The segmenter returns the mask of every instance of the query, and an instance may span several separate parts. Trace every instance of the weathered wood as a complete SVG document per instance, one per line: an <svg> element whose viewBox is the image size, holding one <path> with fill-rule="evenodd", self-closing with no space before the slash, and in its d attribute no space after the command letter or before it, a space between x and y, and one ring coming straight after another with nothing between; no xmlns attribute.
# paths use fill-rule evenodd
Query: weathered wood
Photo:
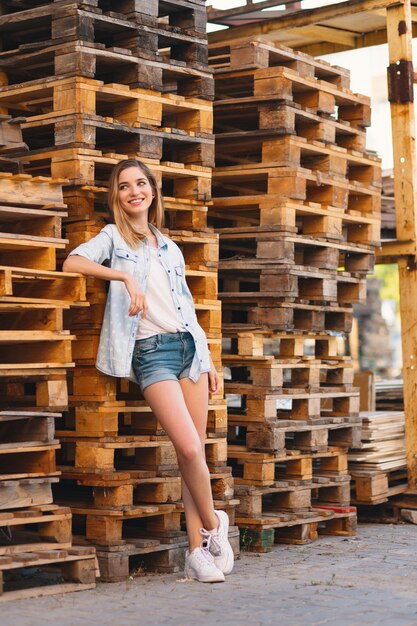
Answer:
<svg viewBox="0 0 417 626"><path fill-rule="evenodd" d="M2 581L9 581L9 572L13 571L13 578L10 578L10 586L7 591L2 588L0 598L0 602L68 592L95 588L96 560L94 548L73 548L66 550L52 550L16 555L6 558L6 562L0 562ZM38 585L40 581L33 575L33 567L42 571L51 571L55 573L55 579L51 581L51 585L46 587ZM18 585L20 572L17 570L23 570L22 574L26 581L26 588L14 589ZM32 573L29 586L27 585L29 578L24 568L32 567ZM62 583L62 578L72 582Z"/></svg>
<svg viewBox="0 0 417 626"><path fill-rule="evenodd" d="M391 101L391 112L394 158L394 188L397 229L398 240L412 241L415 247L417 240L417 167L415 149L415 114L413 101L403 103ZM417 479L417 417L415 413L417 381L417 369L415 365L417 354L417 339L415 331L416 324L414 303L417 296L417 270L414 263L410 263L405 259L400 259L399 264L401 326L403 362L405 420L408 476L410 488L415 488ZM411 7L409 1L387 9L387 27L389 47L389 58L391 65L401 61L412 61Z"/></svg>

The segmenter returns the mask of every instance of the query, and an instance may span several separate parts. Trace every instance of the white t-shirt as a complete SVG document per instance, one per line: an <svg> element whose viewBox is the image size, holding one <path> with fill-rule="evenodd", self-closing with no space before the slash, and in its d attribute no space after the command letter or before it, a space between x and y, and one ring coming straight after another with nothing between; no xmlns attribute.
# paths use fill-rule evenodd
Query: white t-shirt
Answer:
<svg viewBox="0 0 417 626"><path fill-rule="evenodd" d="M136 339L144 339L156 334L165 333L173 333L187 330L178 315L172 295L170 283L167 273L159 261L156 247L149 246L150 254L150 271L148 279L147 290L145 295L148 309L146 317L141 319L138 326Z"/></svg>

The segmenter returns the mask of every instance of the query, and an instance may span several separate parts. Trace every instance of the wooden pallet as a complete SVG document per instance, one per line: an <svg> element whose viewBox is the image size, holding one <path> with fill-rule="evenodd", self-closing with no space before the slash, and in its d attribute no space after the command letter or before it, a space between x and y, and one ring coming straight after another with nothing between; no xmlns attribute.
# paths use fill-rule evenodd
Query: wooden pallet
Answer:
<svg viewBox="0 0 417 626"><path fill-rule="evenodd" d="M253 518L262 515L286 513L290 512L295 513L309 512L311 509L325 505L344 507L350 504L350 476L325 476L315 475L312 480L277 480L273 485L266 487L256 487L252 485L236 485L235 492L240 502L235 513L238 518L247 517Z"/></svg>
<svg viewBox="0 0 417 626"><path fill-rule="evenodd" d="M329 447L340 447L347 448L355 446L360 439L360 420L354 417L336 418L323 418L320 423L314 424L297 420L269 420L262 424L247 420L245 415L234 414L232 407L228 415L229 435L228 444L244 444L250 450L266 452L277 452L282 453L286 450L299 450L305 452L318 452L327 451Z"/></svg>
<svg viewBox="0 0 417 626"><path fill-rule="evenodd" d="M324 390L345 391L352 390L353 380L353 368L351 364L344 362L340 363L334 362L328 363L311 359L307 361L299 358L289 359L278 359L269 355L264 356L244 357L233 355L223 355L223 363L228 369L225 385L226 392L233 393L239 393L240 386L246 390L248 385L253 385L253 393L297 393L297 389L304 391L315 391Z"/></svg>
<svg viewBox="0 0 417 626"><path fill-rule="evenodd" d="M105 394L105 386L102 400L100 396L100 389L96 389L96 395L92 394L90 386L95 379L98 387L105 380L94 376L94 370L79 366L74 370L73 387L74 396L70 396L70 411L65 414L63 419L57 421L57 431L59 436L70 431L76 436L97 438L121 435L164 435L164 430L144 400L110 400ZM207 432L212 435L225 435L227 431L227 408L226 403L223 399L217 400L210 397L208 409L208 421ZM111 379L107 379L109 383L107 390L116 398L116 389L111 383Z"/></svg>
<svg viewBox="0 0 417 626"><path fill-rule="evenodd" d="M1 442L0 446L6 447L12 444L21 444L24 442L27 444L31 442L35 445L49 443L55 444L54 427L55 418L59 417L61 413L54 413L34 411L9 411L0 411L0 438Z"/></svg>
<svg viewBox="0 0 417 626"><path fill-rule="evenodd" d="M167 3L162 0L155 0L139 3L134 0L127 0L121 5L113 6L106 0L71 0L70 5L75 6L93 11L98 14L121 19L128 19L138 25L158 25L158 16L165 17L164 21L182 31L206 33L206 23L205 0L181 0L181 3ZM12 8L6 4L3 10L3 15L9 15L11 19L14 14L29 9L41 11L43 6L53 4L54 0L45 0L41 3L37 0L14 0ZM112 10L117 7L117 11Z"/></svg>
<svg viewBox="0 0 417 626"><path fill-rule="evenodd" d="M42 471L42 467L37 471L32 466L28 473L18 474L2 474L0 477L0 511L7 511L11 509L49 504L53 502L52 484L59 482L59 472L51 472L46 474Z"/></svg>
<svg viewBox="0 0 417 626"><path fill-rule="evenodd" d="M275 264L274 259L258 259L250 261L243 259L235 261L219 261L219 298L225 303L234 301L240 296L243 302L255 301L260 304L265 300L275 299L278 307L280 303L291 302L315 304L351 305L355 303L362 303L366 301L366 278L358 277L348 272L337 272L298 265L287 267Z"/></svg>
<svg viewBox="0 0 417 626"><path fill-rule="evenodd" d="M44 504L12 511L6 511L0 514L0 527L1 531L0 544L0 557L30 552L36 552L71 548L72 543L71 518L71 512L69 508L52 505Z"/></svg>
<svg viewBox="0 0 417 626"><path fill-rule="evenodd" d="M361 471L357 470L351 471L352 479L352 503L358 505L377 505L386 502L394 496L404 493L408 490L407 472L405 467L401 469L382 471L363 470Z"/></svg>
<svg viewBox="0 0 417 626"><path fill-rule="evenodd" d="M248 195L244 187L237 194L238 188L214 190L213 207L210 211L209 220L212 225L223 230L227 228L264 229L281 229L290 235L297 233L308 237L319 238L334 241L346 241L352 244L378 246L380 241L380 222L377 212L347 211L315 202L306 202L288 199L282 199L279 194L261 194L256 191ZM236 195L229 195L233 190ZM364 209L368 208L365 202ZM243 195L238 195L243 191Z"/></svg>
<svg viewBox="0 0 417 626"><path fill-rule="evenodd" d="M283 67L296 71L303 76L325 81L333 84L343 89L348 89L350 81L350 71L339 66L333 65L321 59L317 59L309 55L280 44L272 44L267 41L256 38L242 38L234 41L214 44L210 44L209 48L210 64L217 74L239 70L262 68Z"/></svg>
<svg viewBox="0 0 417 626"><path fill-rule="evenodd" d="M45 367L32 370L27 369L20 374L13 370L3 370L3 375L0 379L0 407L4 410L26 410L33 411L36 406L37 410L48 411L59 411L66 410L68 404L67 375L68 369L61 367L50 368Z"/></svg>
<svg viewBox="0 0 417 626"><path fill-rule="evenodd" d="M222 312L223 326L224 330L237 329L241 331L250 331L254 329L268 329L288 331L297 330L307 330L315 332L328 331L336 331L347 333L351 332L353 315L352 307L348 307L278 302L276 298L263 298L261 302L251 299L246 300L242 293L239 298L228 298L228 302L223 304Z"/></svg>
<svg viewBox="0 0 417 626"><path fill-rule="evenodd" d="M0 431L2 443L0 445L0 476L1 496L0 509L11 508L18 508L30 504L30 496L34 498L33 504L44 504L52 502L51 485L57 475L55 457L55 452L59 447L59 443L54 434L54 420L57 414L48 412L26 411L14 411L9 409L0 413Z"/></svg>
<svg viewBox="0 0 417 626"><path fill-rule="evenodd" d="M237 389L229 387L227 391L234 394L234 420L241 419L235 415L243 415L243 421L248 422L263 423L271 419L305 421L312 424L323 424L331 422L335 418L345 420L345 418L358 418L359 412L359 393L357 388L342 392L323 389L319 392L306 392L301 389L289 389L282 393L259 389L252 389L251 384L244 387L241 383Z"/></svg>
<svg viewBox="0 0 417 626"><path fill-rule="evenodd" d="M69 302L85 302L85 283L83 278L76 274L24 268L0 266L0 303L40 304L66 306Z"/></svg>
<svg viewBox="0 0 417 626"><path fill-rule="evenodd" d="M71 342L75 339L74 335L69 335L69 331L54 332L50 331L18 330L0 331L0 376L11 376L25 375L26 372L34 374L36 370L69 368L75 366L71 360Z"/></svg>
<svg viewBox="0 0 417 626"><path fill-rule="evenodd" d="M166 436L153 437L144 435L140 436L108 437L98 441L88 438L82 439L78 437L61 435L60 441L63 453L59 455L60 463L66 465L73 463L78 471L90 474L95 473L101 473L105 470L110 473L119 470L125 471L146 470L157 472L157 476L164 476L168 472L173 472L177 476L178 469L176 453L173 445ZM215 470L226 467L226 440L222 438L206 439L206 454L208 467Z"/></svg>
<svg viewBox="0 0 417 626"><path fill-rule="evenodd" d="M236 485L249 485L261 487L268 487L274 485L276 480L293 480L310 481L315 476L347 476L347 456L346 449L333 447L324 452L310 453L303 453L298 450L271 453L250 451L244 446L230 445L228 449L228 461L232 466Z"/></svg>
<svg viewBox="0 0 417 626"><path fill-rule="evenodd" d="M101 582L122 582L128 580L130 576L138 576L147 571L162 573L176 573L184 570L185 552L188 545L187 539L179 534L176 540L166 544L164 538L160 539L154 537L146 538L129 538L129 542L122 546L112 546L105 550L105 546L97 545L97 553Z"/></svg>
<svg viewBox="0 0 417 626"><path fill-rule="evenodd" d="M289 332L283 332L255 328L249 331L229 328L222 333L224 342L223 353L226 357L229 354L242 356L260 356L273 355L279 358L313 358L340 362L345 361L350 362L350 357L345 356L345 349L343 339L332 334L323 332L317 333L297 331Z"/></svg>
<svg viewBox="0 0 417 626"><path fill-rule="evenodd" d="M25 478L33 475L37 476L41 475L46 476L56 475L55 451L60 447L57 439L54 442L36 444L31 442L27 442L2 445L0 456L0 480L8 480L12 478Z"/></svg>
<svg viewBox="0 0 417 626"><path fill-rule="evenodd" d="M40 45L46 46L71 42L81 42L99 45L105 50L123 50L133 52L140 56L158 61L161 53L165 60L183 63L193 67L207 67L207 38L205 33L196 33L185 27L182 28L161 22L147 25L142 24L140 28L126 16L119 16L90 9L86 6L79 8L74 4L67 6L55 6L49 4L43 7L37 7L16 15L10 15L0 17L0 33L6 34L2 38L3 50L13 50L17 53L27 50L27 45L21 43L22 33L30 31L30 49ZM34 19L37 25L36 32L31 29ZM163 52L168 47L169 52Z"/></svg>
<svg viewBox="0 0 417 626"><path fill-rule="evenodd" d="M239 106L247 102L252 102L254 98L263 98L264 102L278 100L297 103L304 109L316 113L334 116L337 108L337 121L346 121L353 125L361 127L370 126L370 101L368 97L356 94L347 89L341 89L329 82L322 80L318 81L313 77L305 77L296 71L281 67L225 72L216 75L216 100L222 101L222 106Z"/></svg>
<svg viewBox="0 0 417 626"><path fill-rule="evenodd" d="M122 510L98 508L93 507L79 499L71 508L73 516L73 524L74 532L81 534L90 542L97 546L118 546L130 543L131 539L144 537L147 539L155 537L166 542L181 536L180 519L182 507L175 504L145 504L126 507Z"/></svg>
<svg viewBox="0 0 417 626"><path fill-rule="evenodd" d="M269 552L275 543L304 545L318 539L319 535L325 535L346 537L356 535L357 525L357 516L355 507L336 507L320 508L304 513L283 513L271 514L252 518L248 517L238 517L237 521L240 531L242 549L254 552Z"/></svg>
<svg viewBox="0 0 417 626"><path fill-rule="evenodd" d="M213 131L213 121L212 104L204 100L196 98L187 98L179 95L138 88L132 88L127 85L115 83L104 84L105 82L78 76L68 78L56 79L52 77L26 84L3 86L0 90L0 105L14 116L26 115L22 121L29 123L48 123L51 118L70 115L76 116L81 114L96 121L109 122L134 128L169 128L190 137L197 136L205 137Z"/></svg>
<svg viewBox="0 0 417 626"><path fill-rule="evenodd" d="M319 204L362 214L374 214L380 212L380 190L361 183L352 183L345 179L299 167L286 166L280 167L275 167L264 164L250 163L237 166L217 167L213 175L213 197L223 197L239 190L240 194L247 196L263 196L271 194L280 194L281 200L285 199Z"/></svg>
<svg viewBox="0 0 417 626"><path fill-rule="evenodd" d="M54 76L59 79L76 75L103 81L107 83L112 82L116 67L119 76L123 77L124 84L136 87L164 91L190 97L196 97L209 100L213 99L214 81L211 73L206 66L190 67L184 62L171 59L164 61L157 61L153 58L138 56L129 49L119 48L107 48L101 43L79 42L56 44L50 42L46 45L39 44L35 50L8 50L0 53L0 63L10 84L27 83L31 81Z"/></svg>
<svg viewBox="0 0 417 626"><path fill-rule="evenodd" d="M67 182L65 178L53 178L41 176L37 176L33 177L28 174L14 174L7 172L0 172L0 201L2 205L46 209L58 210L59 209L66 209L63 199L62 184Z"/></svg>
<svg viewBox="0 0 417 626"><path fill-rule="evenodd" d="M90 503L93 508L123 510L127 507L131 508L137 505L148 504L167 504L176 503L181 500L181 480L179 476L174 476L139 478L126 478L122 480L117 480L117 473L111 477L108 472L102 476L95 474L86 474L73 469L62 467L62 477L60 483L54 488L54 495L57 502L64 501L69 505L76 507L79 501Z"/></svg>
<svg viewBox="0 0 417 626"><path fill-rule="evenodd" d="M1 587L0 601L10 601L90 589L95 588L96 568L96 559L94 547L73 547L67 550L52 549L4 556L0 557Z"/></svg>
<svg viewBox="0 0 417 626"><path fill-rule="evenodd" d="M311 236L291 235L278 229L259 227L255 229L241 227L218 229L220 240L220 253L221 267L226 270L229 263L245 262L249 268L252 262L273 262L279 266L289 267L299 265L320 270L347 271L355 274L364 275L373 271L375 255L374 249L369 246L323 240Z"/></svg>
<svg viewBox="0 0 417 626"><path fill-rule="evenodd" d="M138 124L132 126L122 122L111 121L98 119L91 115L69 113L65 115L57 114L41 121L31 119L22 125L23 135L31 154L41 155L45 153L53 153L54 149L71 148L81 148L109 153L136 154L143 158L154 159L190 165L200 165L206 167L214 167L214 139L210 136L201 137L170 129L162 129L148 128ZM16 150L13 154L19 155L20 151Z"/></svg>
<svg viewBox="0 0 417 626"><path fill-rule="evenodd" d="M181 480L179 475L165 476L156 476L156 472L150 471L130 471L93 473L89 474L70 467L61 467L62 475L60 483L55 487L54 492L57 501L65 501L75 505L78 499L89 502L95 508L105 508L122 509L139 504L167 504L179 502L181 498ZM222 468L210 474L213 496L216 500L229 501L233 499L233 479L230 468Z"/></svg>
<svg viewBox="0 0 417 626"><path fill-rule="evenodd" d="M337 120L332 116L315 113L302 107L302 105L295 102L282 102L278 93L276 99L272 100L268 97L259 96L245 99L245 101L232 107L220 100L214 101L215 121L214 131L218 140L223 141L226 136L241 131L263 131L268 130L271 136L292 135L312 141L319 142L323 145L338 146L366 155L366 137L365 132L362 128L351 125L349 121ZM239 111L239 116L236 115L236 107Z"/></svg>
<svg viewBox="0 0 417 626"><path fill-rule="evenodd" d="M0 238L0 264L5 265L13 265L16 261L16 255L18 255L20 266L49 270L56 270L56 256L59 251L65 249L68 240L61 238L61 222L66 213L49 210L24 208L13 206L0 206L0 226L2 234Z"/></svg>
<svg viewBox="0 0 417 626"><path fill-rule="evenodd" d="M337 146L326 146L321 142L307 139L303 137L294 137L290 135L282 136L269 128L257 131L241 131L224 133L216 136L216 164L219 168L231 166L237 166L248 163L282 167L291 166L305 168L317 173L335 177L337 179L347 179L351 184L368 185L381 189L381 168L380 161L376 156L366 155ZM30 145L29 139L25 140Z"/></svg>

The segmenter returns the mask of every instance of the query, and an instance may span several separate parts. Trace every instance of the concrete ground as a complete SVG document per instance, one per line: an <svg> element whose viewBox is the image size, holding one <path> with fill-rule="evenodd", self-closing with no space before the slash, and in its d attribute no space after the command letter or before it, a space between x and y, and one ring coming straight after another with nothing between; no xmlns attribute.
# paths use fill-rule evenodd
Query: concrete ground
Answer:
<svg viewBox="0 0 417 626"><path fill-rule="evenodd" d="M99 584L95 590L1 604L0 625L5 626L43 626L51 623L61 626L152 626L156 625L195 626L260 626L271 624L278 626L363 626L417 626L417 586L416 563L417 527L412 525L397 526L369 524L360 526L358 536L348 538L324 537L307 546L276 546L271 553L261 555L245 553L236 563L235 570L225 583L212 585L186 581L179 575L144 575L119 584Z"/></svg>

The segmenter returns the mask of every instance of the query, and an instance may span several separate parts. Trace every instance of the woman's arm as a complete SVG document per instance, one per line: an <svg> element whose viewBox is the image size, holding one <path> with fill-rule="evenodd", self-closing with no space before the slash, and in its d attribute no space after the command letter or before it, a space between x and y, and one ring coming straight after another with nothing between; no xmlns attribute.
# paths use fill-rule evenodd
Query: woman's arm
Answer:
<svg viewBox="0 0 417 626"><path fill-rule="evenodd" d="M102 265L80 255L75 254L68 257L63 264L63 271L68 272L80 273L86 276L90 276L107 280L115 280L124 281L127 275L122 272Z"/></svg>
<svg viewBox="0 0 417 626"><path fill-rule="evenodd" d="M140 290L134 278L130 275L124 272L107 267L90 260L80 255L75 254L68 257L64 262L62 271L69 272L79 273L85 276L89 276L109 281L114 280L123 282L128 292L131 299L131 303L129 309L129 316L133 316L142 311L142 317L146 317L147 307L145 296Z"/></svg>

